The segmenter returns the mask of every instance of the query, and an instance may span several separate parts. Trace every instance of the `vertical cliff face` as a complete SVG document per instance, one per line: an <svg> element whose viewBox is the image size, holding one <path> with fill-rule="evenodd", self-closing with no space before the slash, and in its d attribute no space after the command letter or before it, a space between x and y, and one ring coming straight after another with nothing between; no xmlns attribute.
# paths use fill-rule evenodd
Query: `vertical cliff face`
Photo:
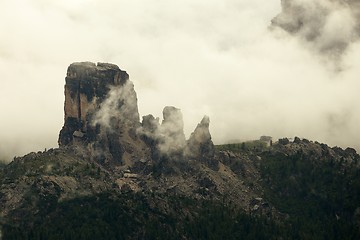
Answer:
<svg viewBox="0 0 360 240"><path fill-rule="evenodd" d="M65 123L60 133L59 142L60 147L70 144L74 138L84 136L88 132L89 128L92 124L92 120L93 115L107 96L111 87L124 85L128 81L129 77L127 73L119 69L116 65L100 63L96 65L93 63L86 62L82 63L74 63L69 66L67 72L65 90L65 103L64 107Z"/></svg>
<svg viewBox="0 0 360 240"><path fill-rule="evenodd" d="M120 70L118 66L106 63L100 63L96 64L88 62L74 63L69 66L67 72L65 88L65 104L64 108L65 116L65 120L64 125L60 133L58 142L60 147L75 144L80 144L85 146L92 151L91 156L97 156L98 160L103 162L112 161L123 163L131 158L131 154L139 143L137 143L136 128L140 125L136 94L133 85L125 71Z"/></svg>

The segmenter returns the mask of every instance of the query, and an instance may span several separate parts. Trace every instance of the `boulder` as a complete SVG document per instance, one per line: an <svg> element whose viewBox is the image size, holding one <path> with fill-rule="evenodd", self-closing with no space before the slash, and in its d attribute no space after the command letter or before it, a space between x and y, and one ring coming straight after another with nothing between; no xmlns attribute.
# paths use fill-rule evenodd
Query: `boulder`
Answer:
<svg viewBox="0 0 360 240"><path fill-rule="evenodd" d="M289 139L287 138L281 138L283 139L279 139L278 142L280 145L286 145L290 143Z"/></svg>
<svg viewBox="0 0 360 240"><path fill-rule="evenodd" d="M300 144L301 143L301 139L300 138L296 136L294 139L293 143Z"/></svg>

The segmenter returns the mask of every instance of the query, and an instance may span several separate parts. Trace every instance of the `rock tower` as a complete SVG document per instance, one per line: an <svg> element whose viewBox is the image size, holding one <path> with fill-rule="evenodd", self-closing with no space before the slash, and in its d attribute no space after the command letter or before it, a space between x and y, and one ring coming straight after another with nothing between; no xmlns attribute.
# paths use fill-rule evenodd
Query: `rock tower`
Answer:
<svg viewBox="0 0 360 240"><path fill-rule="evenodd" d="M63 128L61 129L58 142L60 147L77 144L85 146L91 151L91 155L96 157L99 162L107 162L111 161L123 164L126 159L130 160L133 153L141 154L142 151L135 151L143 145L136 135L136 129L140 126L136 92L132 83L129 79L129 75L114 64L102 63L81 62L72 64L68 67L65 88L65 100L64 109L65 119Z"/></svg>

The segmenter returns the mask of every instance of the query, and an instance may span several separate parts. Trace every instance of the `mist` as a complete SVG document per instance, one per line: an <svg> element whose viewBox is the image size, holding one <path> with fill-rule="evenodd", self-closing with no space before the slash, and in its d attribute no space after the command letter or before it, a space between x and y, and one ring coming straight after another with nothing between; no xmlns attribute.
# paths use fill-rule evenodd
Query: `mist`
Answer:
<svg viewBox="0 0 360 240"><path fill-rule="evenodd" d="M106 128L107 131L114 131L112 124L112 120L120 121L121 124L125 124L129 121L139 121L138 109L137 105L136 94L134 94L134 87L132 81L126 81L124 84L110 87L109 91L105 100L101 103L98 111L96 111L91 123L94 127L98 124Z"/></svg>
<svg viewBox="0 0 360 240"><path fill-rule="evenodd" d="M157 117L162 116L162 107L171 105L181 109L184 120L184 131L187 139L205 114L211 118L210 132L216 144L234 141L257 139L262 135L269 135L274 138L298 136L327 143L331 146L352 147L360 149L360 113L359 100L360 44L350 28L350 37L341 39L345 45L334 58L321 51L323 44L322 36L313 41L298 33L289 32L280 27L270 27L272 19L283 11L280 0L246 0L242 1L228 0L221 1L207 0L172 2L161 0L154 2L144 0L128 1L114 1L85 0L69 1L41 0L15 0L0 2L0 75L1 82L0 95L1 122L0 127L0 158L9 161L12 157L57 146L58 134L63 124L64 85L67 67L73 62L86 61L115 63L129 74L137 93L140 116L151 114ZM327 21L326 31L333 34L338 27L335 21ZM328 11L339 11L352 21L355 15L335 6Z"/></svg>

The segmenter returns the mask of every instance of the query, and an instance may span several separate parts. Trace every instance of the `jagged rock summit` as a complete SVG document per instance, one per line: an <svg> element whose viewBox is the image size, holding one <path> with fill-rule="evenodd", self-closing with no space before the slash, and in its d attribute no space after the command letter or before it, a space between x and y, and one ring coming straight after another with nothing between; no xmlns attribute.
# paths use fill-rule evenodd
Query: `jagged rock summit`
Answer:
<svg viewBox="0 0 360 240"><path fill-rule="evenodd" d="M208 129L209 123L208 117L204 118L195 131L189 141L185 140L183 117L180 109L172 106L166 106L163 111L163 120L161 124L151 115L144 116L140 124L137 102L137 98L133 83L129 79L129 75L114 64L102 63L81 62L72 64L68 67L65 88L65 104L64 108L65 120L63 128L61 129L58 142L60 147L73 146L82 146L86 150L88 157L102 164L132 165L140 159L144 161L153 160L157 163L163 156L183 160L189 157L213 156L214 146ZM209 150L209 154L203 152Z"/></svg>

